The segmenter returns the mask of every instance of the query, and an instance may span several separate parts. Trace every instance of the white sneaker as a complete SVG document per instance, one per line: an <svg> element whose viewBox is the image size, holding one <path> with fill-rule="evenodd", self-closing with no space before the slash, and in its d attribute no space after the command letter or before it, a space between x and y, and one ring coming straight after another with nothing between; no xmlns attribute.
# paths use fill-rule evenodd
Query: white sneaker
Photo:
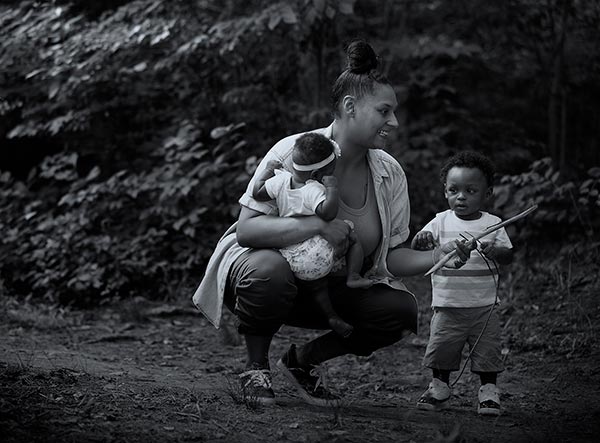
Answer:
<svg viewBox="0 0 600 443"><path fill-rule="evenodd" d="M428 388L419 399L417 403L417 408L422 410L437 411L447 408L450 401L448 401L451 395L451 390L448 384L434 377L429 384Z"/></svg>
<svg viewBox="0 0 600 443"><path fill-rule="evenodd" d="M478 414L488 416L499 416L501 413L500 401L499 396L499 390L495 384L488 383L480 387L478 394L478 399L479 403L478 408Z"/></svg>
<svg viewBox="0 0 600 443"><path fill-rule="evenodd" d="M270 405L275 404L275 396L272 387L272 380L270 370L266 369L260 369L256 368L247 370L239 375L241 393L244 401L249 401L264 405Z"/></svg>

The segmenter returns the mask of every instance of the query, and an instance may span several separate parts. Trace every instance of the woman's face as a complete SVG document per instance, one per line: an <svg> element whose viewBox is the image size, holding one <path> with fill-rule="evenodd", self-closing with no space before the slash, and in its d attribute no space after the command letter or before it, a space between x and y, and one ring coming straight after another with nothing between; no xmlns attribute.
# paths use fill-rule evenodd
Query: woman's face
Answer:
<svg viewBox="0 0 600 443"><path fill-rule="evenodd" d="M388 144L388 133L398 127L398 121L395 115L395 111L398 105L395 92L390 85L376 83L372 94L366 95L355 102L354 107L355 114L353 120L354 123L352 132L357 144L362 145L368 148L375 148L384 149Z"/></svg>

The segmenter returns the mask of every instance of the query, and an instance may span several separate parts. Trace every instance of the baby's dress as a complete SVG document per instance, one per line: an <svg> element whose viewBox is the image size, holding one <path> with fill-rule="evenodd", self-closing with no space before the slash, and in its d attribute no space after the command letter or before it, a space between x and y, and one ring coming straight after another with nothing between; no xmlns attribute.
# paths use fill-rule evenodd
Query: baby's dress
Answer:
<svg viewBox="0 0 600 443"><path fill-rule="evenodd" d="M342 259L335 262L334 253L334 248L321 235L316 235L304 241L281 249L280 252L288 262L292 271L297 278L309 281L318 279L324 277L329 274L332 270L336 270L342 266L338 264Z"/></svg>
<svg viewBox="0 0 600 443"><path fill-rule="evenodd" d="M334 254L334 247L320 235L316 235L306 240L280 249L280 253L288 262L292 271L297 278L308 281L322 278L331 272L341 269L345 262L343 257L336 260ZM325 200L325 187L319 182L309 179L302 188L291 189L291 173L283 170L275 170L276 175L265 182L266 190L271 197L276 200L279 211L279 216L283 217L313 215L318 205ZM352 226L352 222L346 221L348 223Z"/></svg>

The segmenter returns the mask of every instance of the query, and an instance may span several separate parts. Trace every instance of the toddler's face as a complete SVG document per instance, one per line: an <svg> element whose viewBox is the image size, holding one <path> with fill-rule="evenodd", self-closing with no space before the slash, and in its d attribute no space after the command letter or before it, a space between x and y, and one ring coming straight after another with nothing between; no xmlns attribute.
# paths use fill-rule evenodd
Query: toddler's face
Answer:
<svg viewBox="0 0 600 443"><path fill-rule="evenodd" d="M487 181L482 171L476 168L456 167L452 167L448 172L445 185L445 196L448 202L449 206L459 218L467 220L473 220L479 218L481 209L486 201L492 194L492 188L488 186Z"/></svg>

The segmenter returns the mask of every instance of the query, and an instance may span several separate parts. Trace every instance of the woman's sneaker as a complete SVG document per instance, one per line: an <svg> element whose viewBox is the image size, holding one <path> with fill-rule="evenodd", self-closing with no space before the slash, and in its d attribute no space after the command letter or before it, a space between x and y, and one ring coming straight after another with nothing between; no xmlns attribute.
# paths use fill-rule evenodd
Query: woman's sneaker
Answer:
<svg viewBox="0 0 600 443"><path fill-rule="evenodd" d="M478 414L486 416L499 416L501 413L500 401L499 396L499 390L495 384L488 383L480 387L478 394Z"/></svg>
<svg viewBox="0 0 600 443"><path fill-rule="evenodd" d="M318 406L335 406L339 405L340 398L330 392L324 384L323 379L318 373L318 368L313 366L311 367L302 367L298 364L295 345L291 345L289 349L277 363L278 367L291 384L295 387L299 394L307 403Z"/></svg>
<svg viewBox="0 0 600 443"><path fill-rule="evenodd" d="M275 396L272 387L272 382L270 370L263 368L258 368L254 369L249 369L240 374L239 375L241 390L244 401L266 405L270 405L275 404Z"/></svg>
<svg viewBox="0 0 600 443"><path fill-rule="evenodd" d="M422 394L417 403L417 408L422 410L433 411L437 411L442 410L448 407L451 394L451 390L448 384L436 378L433 378L429 385L427 390Z"/></svg>

